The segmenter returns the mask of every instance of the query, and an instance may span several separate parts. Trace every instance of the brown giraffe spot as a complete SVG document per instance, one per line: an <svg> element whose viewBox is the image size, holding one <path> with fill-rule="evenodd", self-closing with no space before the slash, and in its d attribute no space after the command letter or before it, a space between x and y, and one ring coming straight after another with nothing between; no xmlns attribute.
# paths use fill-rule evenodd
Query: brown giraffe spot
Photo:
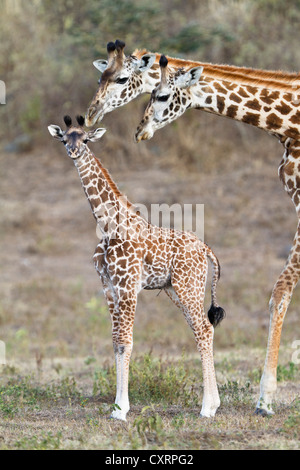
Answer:
<svg viewBox="0 0 300 470"><path fill-rule="evenodd" d="M208 96L205 101L206 104L211 104L212 102L212 97L210 96Z"/></svg>
<svg viewBox="0 0 300 470"><path fill-rule="evenodd" d="M280 96L280 92L278 91L269 92L268 90L264 89L263 89L260 96L260 99L267 104L271 104Z"/></svg>
<svg viewBox="0 0 300 470"><path fill-rule="evenodd" d="M203 92L208 94L211 93L211 94L215 92L214 91L211 87L207 86L203 88Z"/></svg>
<svg viewBox="0 0 300 470"><path fill-rule="evenodd" d="M294 162L290 162L284 165L284 172L288 175L290 176L294 174Z"/></svg>
<svg viewBox="0 0 300 470"><path fill-rule="evenodd" d="M271 111L272 108L268 106L266 106L263 108L265 112L267 112Z"/></svg>
<svg viewBox="0 0 300 470"><path fill-rule="evenodd" d="M295 124L299 124L300 122L300 111L298 110L290 119L291 122Z"/></svg>
<svg viewBox="0 0 300 470"><path fill-rule="evenodd" d="M248 90L250 94L254 95L258 90L258 88L256 87L250 86L246 86L247 92Z"/></svg>
<svg viewBox="0 0 300 470"><path fill-rule="evenodd" d="M228 117L233 118L235 118L236 114L237 114L238 106L236 105L233 105L229 106L226 113Z"/></svg>
<svg viewBox="0 0 300 470"><path fill-rule="evenodd" d="M296 105L293 103L294 95L290 93L287 93L283 95L283 99L284 99L292 104Z"/></svg>
<svg viewBox="0 0 300 470"><path fill-rule="evenodd" d="M290 106L283 102L281 102L280 105L278 105L274 108L282 114L285 115L289 114L292 109Z"/></svg>
<svg viewBox="0 0 300 470"><path fill-rule="evenodd" d="M266 122L266 127L273 130L275 129L279 129L282 125L283 121L281 118L274 113L272 113L267 117Z"/></svg>
<svg viewBox="0 0 300 470"><path fill-rule="evenodd" d="M240 103L242 100L237 94L233 93L231 93L229 97L230 99L230 100L234 101L238 103Z"/></svg>
<svg viewBox="0 0 300 470"><path fill-rule="evenodd" d="M98 188L94 187L95 186L90 186L87 190L87 192L89 196L98 195L99 193L99 192Z"/></svg>
<svg viewBox="0 0 300 470"><path fill-rule="evenodd" d="M249 101L245 103L245 107L259 111L260 111L261 107L261 105L260 105L258 100L256 99Z"/></svg>
<svg viewBox="0 0 300 470"><path fill-rule="evenodd" d="M299 139L299 130L297 128L289 127L284 133L284 135L293 139Z"/></svg>
<svg viewBox="0 0 300 470"><path fill-rule="evenodd" d="M127 91L128 90L124 89L121 94L120 97L121 98L125 98L127 93Z"/></svg>
<svg viewBox="0 0 300 470"><path fill-rule="evenodd" d="M158 79L160 78L160 76L158 72L149 72L149 75L151 78Z"/></svg>
<svg viewBox="0 0 300 470"><path fill-rule="evenodd" d="M226 83L226 88L231 91L235 89L238 85L234 83Z"/></svg>
<svg viewBox="0 0 300 470"><path fill-rule="evenodd" d="M256 126L260 125L259 124L259 118L260 118L259 114L256 114L248 112L243 116L242 120L243 122Z"/></svg>
<svg viewBox="0 0 300 470"><path fill-rule="evenodd" d="M225 105L225 97L217 96L217 107L220 114L223 112Z"/></svg>
<svg viewBox="0 0 300 470"><path fill-rule="evenodd" d="M296 207L297 205L298 207L299 201L299 196L298 192L296 192L293 197L293 201Z"/></svg>
<svg viewBox="0 0 300 470"><path fill-rule="evenodd" d="M215 83L214 84L215 88L219 94L220 93L221 93L226 95L228 92L229 91L217 82Z"/></svg>
<svg viewBox="0 0 300 470"><path fill-rule="evenodd" d="M290 190L294 188L294 184L292 180L288 180L286 183L287 188ZM280 173L280 178L282 182L283 180L283 183L285 179L284 176L284 168L281 168Z"/></svg>
<svg viewBox="0 0 300 470"><path fill-rule="evenodd" d="M153 257L151 253L149 252L148 251L144 259L146 264L152 264L153 260Z"/></svg>
<svg viewBox="0 0 300 470"><path fill-rule="evenodd" d="M84 186L88 185L88 184L90 180L88 177L82 177L82 183Z"/></svg>
<svg viewBox="0 0 300 470"><path fill-rule="evenodd" d="M245 98L249 98L249 94L242 88L240 88L237 93L241 96Z"/></svg>

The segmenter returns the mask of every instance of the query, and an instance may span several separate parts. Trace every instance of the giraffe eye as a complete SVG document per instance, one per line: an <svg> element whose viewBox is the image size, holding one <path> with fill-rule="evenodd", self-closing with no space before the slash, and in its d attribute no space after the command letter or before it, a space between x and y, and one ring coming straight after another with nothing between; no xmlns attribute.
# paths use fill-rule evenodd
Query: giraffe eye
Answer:
<svg viewBox="0 0 300 470"><path fill-rule="evenodd" d="M124 77L122 78L118 78L116 81L117 84L124 84L128 81L129 77Z"/></svg>
<svg viewBox="0 0 300 470"><path fill-rule="evenodd" d="M157 97L157 101L161 102L165 102L169 99L170 95L162 95Z"/></svg>

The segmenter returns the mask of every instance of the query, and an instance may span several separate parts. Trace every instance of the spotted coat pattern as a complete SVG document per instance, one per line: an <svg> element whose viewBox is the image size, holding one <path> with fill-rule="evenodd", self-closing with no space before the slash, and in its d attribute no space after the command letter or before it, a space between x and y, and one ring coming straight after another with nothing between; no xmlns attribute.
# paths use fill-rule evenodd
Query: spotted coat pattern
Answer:
<svg viewBox="0 0 300 470"><path fill-rule="evenodd" d="M74 159L83 187L98 225L101 240L97 247L93 258L96 269L102 281L104 292L110 312L112 325L112 338L115 355L117 375L117 385L116 404L120 407L111 414L115 418L125 420L129 409L128 388L128 371L133 342L133 327L138 293L143 289L162 289L182 311L194 334L197 346L201 356L204 382L204 394L201 412L202 416L209 417L214 415L220 403L215 375L213 357L213 344L214 322L204 314L204 298L209 258L213 266L212 287L212 310L224 314L216 299L216 288L220 273L218 261L212 250L192 233L157 227L149 223L138 213L133 205L122 195L106 170L85 143L87 135L80 128L70 127L62 137L69 155Z"/></svg>
<svg viewBox="0 0 300 470"><path fill-rule="evenodd" d="M102 120L104 115L128 103L137 97L144 93L151 93L154 88L159 85L161 76L159 64L161 53L153 53L146 50L135 50L130 56L125 56L124 51L125 44L116 41L114 47L108 49L108 61L101 60L94 62L95 66L103 72L100 80L98 88L92 100L86 113L85 124L89 127ZM210 76L216 70L227 70L228 66L222 65L210 64L203 62L198 62L168 57L168 66L171 71L187 70L197 66L203 66L206 76ZM240 67L234 67L233 69L236 76L246 73L254 79L257 75L257 71ZM284 81L284 74L277 73L277 80ZM269 77L273 77L274 72L264 72Z"/></svg>
<svg viewBox="0 0 300 470"><path fill-rule="evenodd" d="M299 74L294 74L247 70L239 72L228 65L227 70L213 70L207 77L205 68L194 67L188 71L180 70L174 73L164 64L161 71L161 82L153 91L148 105L136 133L136 142L151 138L156 130L175 120L189 108L196 108L247 123L264 130L278 138L284 148L284 155L279 167L279 177L295 206L298 217L298 226L290 253L285 266L274 286L270 301L270 311L271 317L265 366L261 382L261 391L256 412L261 415L272 414L272 403L276 387L276 380L279 346L283 321L294 289L300 277L300 143L300 117Z"/></svg>

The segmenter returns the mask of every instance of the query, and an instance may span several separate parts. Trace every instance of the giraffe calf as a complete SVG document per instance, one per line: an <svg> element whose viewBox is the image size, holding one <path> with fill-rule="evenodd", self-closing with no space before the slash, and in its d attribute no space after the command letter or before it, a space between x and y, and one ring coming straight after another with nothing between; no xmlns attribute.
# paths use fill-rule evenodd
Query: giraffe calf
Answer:
<svg viewBox="0 0 300 470"><path fill-rule="evenodd" d="M117 380L117 390L115 403L119 406L112 413L113 418L125 420L129 409L128 386L128 373L133 341L133 326L138 294L142 289L152 290L157 289L163 290L182 311L193 332L202 361L204 388L201 416L208 417L214 416L220 404L215 375L213 356L213 341L214 327L223 319L225 312L218 304L216 298L216 288L220 273L219 263L212 250L192 233L157 227L146 221L120 192L107 171L95 157L87 145L88 140L94 142L100 139L106 129L98 129L87 132L83 130L84 117L77 118L79 127L72 126L71 117L65 117L66 131L62 131L59 126L49 126L49 131L52 136L64 143L68 154L73 160L78 171L82 185L100 230L102 238L95 251L94 260L95 267L102 281L104 292L110 312L112 325L112 338L116 364ZM212 304L206 317L204 310L204 300L209 258L213 266L212 285Z"/></svg>

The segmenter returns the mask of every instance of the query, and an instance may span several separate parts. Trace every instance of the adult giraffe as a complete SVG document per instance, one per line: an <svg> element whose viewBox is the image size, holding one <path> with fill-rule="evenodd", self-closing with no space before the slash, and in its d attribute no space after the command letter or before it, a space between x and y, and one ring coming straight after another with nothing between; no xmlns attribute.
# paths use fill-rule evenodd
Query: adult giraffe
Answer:
<svg viewBox="0 0 300 470"><path fill-rule="evenodd" d="M223 318L226 312L217 304L216 289L220 273L219 262L210 248L190 232L157 227L147 222L120 192L107 171L86 144L99 140L106 129L98 129L87 132L83 129L84 119L81 115L77 119L79 126L74 126L70 117L65 115L66 132L56 125L48 126L50 134L64 144L78 171L83 188L101 232L102 238L96 249L94 256L95 267L102 281L104 292L111 316L113 346L115 355L117 378L116 408L112 414L113 418L125 420L129 409L128 386L128 371L133 342L133 326L138 293L143 289L159 289L164 291L182 311L194 334L203 365L204 394L202 404L201 417L213 417L220 403L216 381L213 357L213 340L214 328ZM207 317L204 311L204 299L209 259L213 265L212 288L212 304Z"/></svg>
<svg viewBox="0 0 300 470"><path fill-rule="evenodd" d="M295 206L298 217L297 231L285 266L274 286L270 301L270 322L268 343L265 364L260 386L260 396L256 410L256 414L272 414L272 402L277 386L277 370L279 347L283 321L295 287L300 277L300 104L300 96L296 96L300 83L298 74L242 69L237 74L235 68L228 66L222 70L204 68L195 64L188 70L179 70L175 72L169 70L167 57L162 56L160 60L161 72L161 83L153 90L151 97L135 136L137 142L151 138L156 130L175 120L189 108L196 108L247 123L264 130L278 138L284 147L284 155L279 167L279 176Z"/></svg>
<svg viewBox="0 0 300 470"><path fill-rule="evenodd" d="M160 69L159 65L160 53L153 53L145 50L135 50L132 55L126 56L124 52L125 42L118 40L114 43L110 41L107 45L108 60L97 60L93 62L94 66L102 73L98 89L95 94L86 113L85 120L86 127L90 127L101 121L105 115L115 109L128 103L145 92L150 94L160 81ZM169 65L169 70L176 71L183 68L187 70L195 66L203 66L205 71L209 76L210 71L216 69L220 70L227 69L227 66L221 65L216 65L168 57ZM231 69L237 74L242 73L247 69L236 67ZM278 74L278 80L284 80L285 75ZM251 70L252 76L255 77L255 70ZM268 75L272 77L272 72Z"/></svg>

